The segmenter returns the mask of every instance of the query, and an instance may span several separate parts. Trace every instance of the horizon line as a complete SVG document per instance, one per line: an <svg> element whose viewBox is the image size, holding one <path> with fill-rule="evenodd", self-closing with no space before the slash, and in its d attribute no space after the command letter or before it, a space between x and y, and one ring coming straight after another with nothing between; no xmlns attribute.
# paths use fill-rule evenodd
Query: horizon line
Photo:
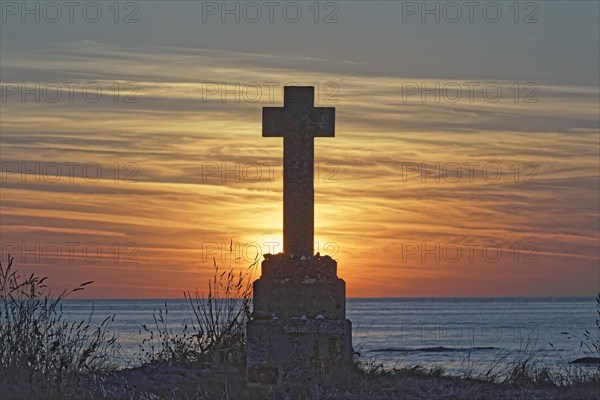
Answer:
<svg viewBox="0 0 600 400"><path fill-rule="evenodd" d="M546 299L553 298L551 299L594 298L598 297L598 294L594 295L530 295L488 296L439 296L434 297L428 296L409 296L387 297L347 297L346 300L420 300L431 299L442 300L465 299ZM170 298L172 297L159 298L144 297L136 298L132 297L128 298L111 297L91 298L67 298L62 299L68 301L79 301L84 300L88 301L97 300L137 301L144 300L162 301L169 300L180 300L187 301L189 300L183 297ZM201 299L206 299L206 297L201 297Z"/></svg>

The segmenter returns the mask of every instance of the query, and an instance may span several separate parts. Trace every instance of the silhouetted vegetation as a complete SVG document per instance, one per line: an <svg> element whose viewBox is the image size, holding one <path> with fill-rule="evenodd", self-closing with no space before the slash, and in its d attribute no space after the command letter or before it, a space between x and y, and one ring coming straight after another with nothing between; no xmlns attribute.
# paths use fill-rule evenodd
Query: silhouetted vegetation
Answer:
<svg viewBox="0 0 600 400"><path fill-rule="evenodd" d="M596 337L594 337L594 334L588 330L586 330L580 335L575 333L567 332L562 332L562 334L567 336L567 338L572 339L577 339L580 343L579 348L586 350L590 360L596 360L596 365L597 363L600 370L600 363L597 361L600 361L600 292L597 293L596 300L596 305L597 313L596 326L597 330L596 333Z"/></svg>
<svg viewBox="0 0 600 400"><path fill-rule="evenodd" d="M252 285L248 271L256 264L251 265L246 272L235 273L233 269L222 271L214 261L214 273L208 284L208 292L206 296L197 290L184 292L184 296L187 302L191 322L176 330L168 325L168 304L153 313L154 327L142 326L143 331L147 336L142 339L140 346L143 362L170 364L187 363L197 363L203 366L227 365L234 364L238 366L243 364L246 339L246 322L250 317L250 304L252 293Z"/></svg>
<svg viewBox="0 0 600 400"><path fill-rule="evenodd" d="M111 361L117 348L116 339L110 332L110 324L115 316L105 318L99 325L91 323L92 314L89 321L65 322L62 307L62 301L71 294L82 290L93 282L85 282L76 288L53 297L45 284L46 279L32 274L26 278L13 269L13 258L9 257L6 264L0 263L0 398L64 398L71 387L76 386L83 374L102 372L111 368Z"/></svg>

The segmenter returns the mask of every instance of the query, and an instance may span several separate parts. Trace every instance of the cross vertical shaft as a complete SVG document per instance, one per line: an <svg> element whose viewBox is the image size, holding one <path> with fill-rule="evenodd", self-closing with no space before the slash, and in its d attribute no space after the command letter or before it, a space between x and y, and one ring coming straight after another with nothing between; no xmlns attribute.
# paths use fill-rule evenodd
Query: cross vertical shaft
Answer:
<svg viewBox="0 0 600 400"><path fill-rule="evenodd" d="M312 257L314 248L314 137L334 137L335 109L331 107L314 107L314 87L304 87L290 86L284 88L284 107L263 107L263 137L284 137L284 217L284 253L289 256L305 257Z"/></svg>
<svg viewBox="0 0 600 400"><path fill-rule="evenodd" d="M299 135L294 137L288 136L284 137L284 179L283 186L284 214L283 218L284 252L289 255L312 256L314 248L314 138L310 135Z"/></svg>

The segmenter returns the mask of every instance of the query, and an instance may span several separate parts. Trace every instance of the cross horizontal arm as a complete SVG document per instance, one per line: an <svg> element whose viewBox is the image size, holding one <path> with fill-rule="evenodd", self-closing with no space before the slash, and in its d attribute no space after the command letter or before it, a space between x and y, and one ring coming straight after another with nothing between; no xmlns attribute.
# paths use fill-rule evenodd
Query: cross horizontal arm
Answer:
<svg viewBox="0 0 600 400"><path fill-rule="evenodd" d="M263 124L262 137L277 137L307 135L315 137L335 137L335 107L321 107L306 109L292 109L284 107L263 107Z"/></svg>

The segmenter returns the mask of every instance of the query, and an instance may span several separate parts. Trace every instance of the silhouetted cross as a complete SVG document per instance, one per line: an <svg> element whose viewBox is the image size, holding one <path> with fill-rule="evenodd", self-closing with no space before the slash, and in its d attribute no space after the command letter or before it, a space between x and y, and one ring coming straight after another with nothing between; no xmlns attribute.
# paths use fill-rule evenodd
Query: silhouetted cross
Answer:
<svg viewBox="0 0 600 400"><path fill-rule="evenodd" d="M314 107L314 87L304 86L285 86L284 91L284 107L263 107L263 137L284 137L284 227L283 231L284 253L291 257L312 257L314 248L314 183L313 179L314 161L314 137L334 137L335 125L335 107Z"/></svg>

